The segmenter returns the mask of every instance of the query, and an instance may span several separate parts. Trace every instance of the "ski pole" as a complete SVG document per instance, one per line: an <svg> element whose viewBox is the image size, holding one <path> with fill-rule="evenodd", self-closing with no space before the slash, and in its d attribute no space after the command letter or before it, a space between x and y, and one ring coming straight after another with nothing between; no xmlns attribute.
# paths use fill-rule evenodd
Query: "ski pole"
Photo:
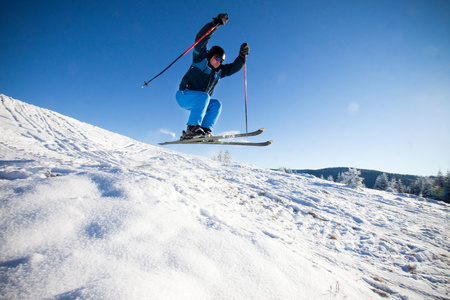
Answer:
<svg viewBox="0 0 450 300"><path fill-rule="evenodd" d="M188 49L177 58L167 67L162 71L154 77L148 81L144 81L144 84L141 88L145 87L143 86L148 86L149 83L158 77L162 74L168 69L176 62L182 57L186 54L192 49L206 36L212 31L217 28L218 28L220 24L217 24L208 31L201 37Z"/></svg>
<svg viewBox="0 0 450 300"><path fill-rule="evenodd" d="M246 63L244 63L244 81L245 99L245 115L246 129L246 133L248 133L248 126L247 109L247 76Z"/></svg>

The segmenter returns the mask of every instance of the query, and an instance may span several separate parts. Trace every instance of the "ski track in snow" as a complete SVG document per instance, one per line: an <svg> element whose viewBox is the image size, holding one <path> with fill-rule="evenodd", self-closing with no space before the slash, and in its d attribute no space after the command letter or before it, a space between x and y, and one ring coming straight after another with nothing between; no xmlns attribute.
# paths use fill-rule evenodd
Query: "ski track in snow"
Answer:
<svg viewBox="0 0 450 300"><path fill-rule="evenodd" d="M239 163L222 163L145 144L53 112L1 95L0 120L0 299L378 299L385 296L394 299L450 299L449 205L432 200L366 189L358 190L307 175L282 173Z"/></svg>

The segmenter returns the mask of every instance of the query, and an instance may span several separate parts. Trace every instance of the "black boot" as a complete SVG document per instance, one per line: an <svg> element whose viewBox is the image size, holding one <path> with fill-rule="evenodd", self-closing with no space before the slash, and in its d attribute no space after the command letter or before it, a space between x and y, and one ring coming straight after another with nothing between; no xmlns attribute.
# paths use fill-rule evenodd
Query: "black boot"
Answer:
<svg viewBox="0 0 450 300"><path fill-rule="evenodd" d="M210 129L209 128L201 127L201 128L205 133L205 137L212 136L212 133Z"/></svg>
<svg viewBox="0 0 450 300"><path fill-rule="evenodd" d="M198 125L188 125L187 130L185 131L183 131L183 136L180 138L184 139L187 139L204 137L206 134L204 130Z"/></svg>

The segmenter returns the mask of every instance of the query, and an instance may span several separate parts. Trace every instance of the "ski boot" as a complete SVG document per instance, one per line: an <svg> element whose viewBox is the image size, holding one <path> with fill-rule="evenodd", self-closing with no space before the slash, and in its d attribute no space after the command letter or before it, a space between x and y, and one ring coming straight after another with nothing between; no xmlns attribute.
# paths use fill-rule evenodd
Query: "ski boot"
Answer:
<svg viewBox="0 0 450 300"><path fill-rule="evenodd" d="M185 139L200 138L207 136L207 135L203 129L198 125L188 125L186 131L183 131L183 135L181 136L181 140Z"/></svg>

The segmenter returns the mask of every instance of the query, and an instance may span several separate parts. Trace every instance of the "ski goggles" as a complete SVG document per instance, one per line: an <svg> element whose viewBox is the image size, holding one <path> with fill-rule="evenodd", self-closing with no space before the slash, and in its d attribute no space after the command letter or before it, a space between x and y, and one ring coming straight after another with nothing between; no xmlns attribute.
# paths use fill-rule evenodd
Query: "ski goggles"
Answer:
<svg viewBox="0 0 450 300"><path fill-rule="evenodd" d="M220 63L221 63L225 60L221 58L222 57L214 56L215 60Z"/></svg>

